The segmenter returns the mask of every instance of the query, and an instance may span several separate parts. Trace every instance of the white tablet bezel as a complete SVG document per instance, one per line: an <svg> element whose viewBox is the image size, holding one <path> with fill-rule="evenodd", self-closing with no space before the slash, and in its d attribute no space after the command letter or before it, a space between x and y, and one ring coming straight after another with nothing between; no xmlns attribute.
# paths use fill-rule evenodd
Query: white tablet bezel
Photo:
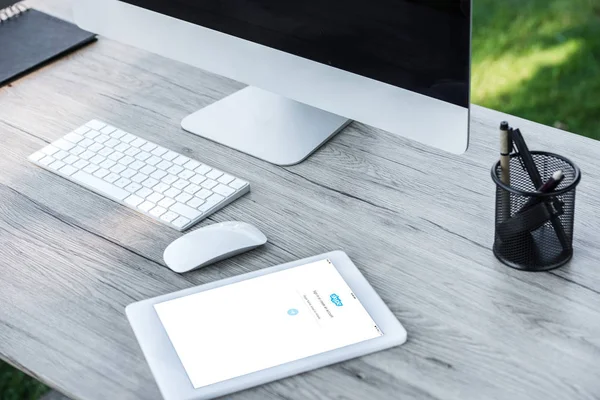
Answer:
<svg viewBox="0 0 600 400"><path fill-rule="evenodd" d="M407 332L346 254L341 251L334 251L233 277L134 303L126 307L126 313L132 328L165 400L196 400L214 398L322 367L402 344L406 341ZM312 356L210 385L195 390L154 308L155 304L178 298L309 263L329 258L333 264L383 333L380 337Z"/></svg>

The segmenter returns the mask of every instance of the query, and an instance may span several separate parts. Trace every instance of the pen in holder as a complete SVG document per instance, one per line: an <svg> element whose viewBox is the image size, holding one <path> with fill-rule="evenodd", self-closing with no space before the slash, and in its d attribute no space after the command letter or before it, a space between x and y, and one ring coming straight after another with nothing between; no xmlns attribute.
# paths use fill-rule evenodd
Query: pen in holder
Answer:
<svg viewBox="0 0 600 400"><path fill-rule="evenodd" d="M492 178L496 186L495 238L493 249L495 256L503 263L513 268L530 271L545 271L562 266L571 259L573 252L572 246L576 188L581 178L580 169L567 158L549 152L531 151L531 155L542 181L546 182L558 171L562 171L564 177L558 186L552 192L544 193L537 190L523 164L520 153L510 154L510 186L503 183L500 160L494 165L491 172Z"/></svg>

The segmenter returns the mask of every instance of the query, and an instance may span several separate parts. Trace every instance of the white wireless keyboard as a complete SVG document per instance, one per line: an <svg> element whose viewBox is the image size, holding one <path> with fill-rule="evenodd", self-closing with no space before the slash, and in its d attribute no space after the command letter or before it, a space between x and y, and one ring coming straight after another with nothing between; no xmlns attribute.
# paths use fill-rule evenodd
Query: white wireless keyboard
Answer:
<svg viewBox="0 0 600 400"><path fill-rule="evenodd" d="M29 160L46 169L108 198L131 208L180 231L184 230L238 198L249 191L249 183L243 180L133 135L98 120L92 120L30 156Z"/></svg>

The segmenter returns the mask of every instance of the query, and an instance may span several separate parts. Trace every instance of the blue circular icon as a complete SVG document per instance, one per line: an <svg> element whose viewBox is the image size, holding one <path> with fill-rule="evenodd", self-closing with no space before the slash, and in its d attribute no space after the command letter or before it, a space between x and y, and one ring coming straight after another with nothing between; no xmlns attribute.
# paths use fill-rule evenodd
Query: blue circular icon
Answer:
<svg viewBox="0 0 600 400"><path fill-rule="evenodd" d="M292 308L287 311L288 315L293 316L297 315L300 312L297 309L293 308Z"/></svg>

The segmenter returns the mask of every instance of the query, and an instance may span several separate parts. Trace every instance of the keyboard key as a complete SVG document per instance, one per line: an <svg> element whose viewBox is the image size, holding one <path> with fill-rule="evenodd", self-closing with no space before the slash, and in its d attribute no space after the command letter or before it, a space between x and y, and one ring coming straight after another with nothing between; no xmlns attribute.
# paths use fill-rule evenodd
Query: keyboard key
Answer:
<svg viewBox="0 0 600 400"><path fill-rule="evenodd" d="M224 172L214 169L212 170L206 174L206 177L210 179L216 180L217 179L224 174L222 173Z"/></svg>
<svg viewBox="0 0 600 400"><path fill-rule="evenodd" d="M47 156L43 158L38 162L42 165L44 165L46 166L56 161L53 157L49 156Z"/></svg>
<svg viewBox="0 0 600 400"><path fill-rule="evenodd" d="M164 197L163 199L158 202L158 206L159 205L165 208L169 208L171 205L176 203L177 202L173 199L168 197Z"/></svg>
<svg viewBox="0 0 600 400"><path fill-rule="evenodd" d="M72 164L79 160L79 157L72 155L68 155L67 157L63 159L63 163L64 162L67 164Z"/></svg>
<svg viewBox="0 0 600 400"><path fill-rule="evenodd" d="M91 175L81 171L76 171L70 178L87 186L95 188L99 192L103 193L110 198L116 199L117 201L121 201L129 195L129 193L122 189L117 187Z"/></svg>
<svg viewBox="0 0 600 400"><path fill-rule="evenodd" d="M136 161L133 157L129 156L125 156L118 161L118 162L126 166L127 166L133 162Z"/></svg>
<svg viewBox="0 0 600 400"><path fill-rule="evenodd" d="M78 156L82 159L87 160L88 160L96 155L97 154L93 152L88 150Z"/></svg>
<svg viewBox="0 0 600 400"><path fill-rule="evenodd" d="M114 150L108 147L104 147L97 153L100 155L106 157L113 153L114 151Z"/></svg>
<svg viewBox="0 0 600 400"><path fill-rule="evenodd" d="M60 150L56 147L52 145L48 145L41 150L45 155L51 156Z"/></svg>
<svg viewBox="0 0 600 400"><path fill-rule="evenodd" d="M184 204L177 202L171 206L170 210L192 220L200 216L202 213L195 209Z"/></svg>
<svg viewBox="0 0 600 400"><path fill-rule="evenodd" d="M82 126L72 131L75 133L80 135L84 135L86 133L90 130L90 128L86 126Z"/></svg>
<svg viewBox="0 0 600 400"><path fill-rule="evenodd" d="M201 199L205 199L212 195L213 193L213 192L207 189L202 189L202 190L196 193L195 192L195 196Z"/></svg>
<svg viewBox="0 0 600 400"><path fill-rule="evenodd" d="M91 145L97 143L92 140L87 138L78 143L78 146L85 148L87 148Z"/></svg>
<svg viewBox="0 0 600 400"><path fill-rule="evenodd" d="M164 208L159 206L155 206L149 213L155 217L159 217L168 211Z"/></svg>
<svg viewBox="0 0 600 400"><path fill-rule="evenodd" d="M209 172L212 168L206 165L201 165L200 167L196 168L195 172L199 174L204 175Z"/></svg>
<svg viewBox="0 0 600 400"><path fill-rule="evenodd" d="M159 180L168 175L167 172L161 170L157 170L150 175L150 176L156 179L160 179Z"/></svg>
<svg viewBox="0 0 600 400"><path fill-rule="evenodd" d="M174 175L170 175L170 174L161 179L161 181L167 184L171 185L179 179L179 178Z"/></svg>
<svg viewBox="0 0 600 400"><path fill-rule="evenodd" d="M93 139L97 142L103 144L109 140L111 138L108 135L102 134Z"/></svg>
<svg viewBox="0 0 600 400"><path fill-rule="evenodd" d="M171 222L173 225L174 226L178 228L181 228L187 225L190 221L189 219L179 216L181 217L179 217Z"/></svg>
<svg viewBox="0 0 600 400"><path fill-rule="evenodd" d="M204 200L200 199L197 197L193 197L192 199L187 202L187 205L193 208L197 208L204 203Z"/></svg>
<svg viewBox="0 0 600 400"><path fill-rule="evenodd" d="M98 169L93 175L97 177L102 178L106 176L111 172L106 169L102 168Z"/></svg>
<svg viewBox="0 0 600 400"><path fill-rule="evenodd" d="M100 132L97 131L92 129L93 130L88 131L84 136L89 139L93 139L100 135Z"/></svg>
<svg viewBox="0 0 600 400"><path fill-rule="evenodd" d="M195 175L195 173L190 170L186 169L185 169L177 175L179 176L179 177L186 180Z"/></svg>
<svg viewBox="0 0 600 400"><path fill-rule="evenodd" d="M228 185L237 190L241 188L247 184L248 183L244 181L236 178L235 180L228 184Z"/></svg>
<svg viewBox="0 0 600 400"><path fill-rule="evenodd" d="M222 184L218 184L218 185L213 188L212 187L213 193L214 192L226 197L234 193L235 193L235 189L229 187L229 186Z"/></svg>
<svg viewBox="0 0 600 400"><path fill-rule="evenodd" d="M167 168L167 172L171 173L172 174L177 175L184 170L184 168L180 166L176 165L174 165L168 169Z"/></svg>
<svg viewBox="0 0 600 400"><path fill-rule="evenodd" d="M119 187L122 188L123 188L131 183L131 182L129 179L125 178L119 178L114 184Z"/></svg>
<svg viewBox="0 0 600 400"><path fill-rule="evenodd" d="M127 169L127 167L121 164L116 163L118 164L115 165L111 168L110 169L111 172L119 174Z"/></svg>
<svg viewBox="0 0 600 400"><path fill-rule="evenodd" d="M193 171L194 170L201 165L201 163L195 160L191 160L189 161L183 165L184 167L185 168Z"/></svg>
<svg viewBox="0 0 600 400"><path fill-rule="evenodd" d="M124 153L129 156L135 156L136 154L140 153L140 150L138 148L134 147L129 147Z"/></svg>
<svg viewBox="0 0 600 400"><path fill-rule="evenodd" d="M130 148L131 146L125 143L122 143L114 147L114 150L119 152L123 152Z"/></svg>
<svg viewBox="0 0 600 400"><path fill-rule="evenodd" d="M159 183L159 181L153 178L148 177L145 181L142 182L142 186L143 185L147 187L153 187Z"/></svg>
<svg viewBox="0 0 600 400"><path fill-rule="evenodd" d="M161 156L168 152L168 149L167 149L163 147L158 146L157 148L152 151L151 150L151 154L155 155L156 156Z"/></svg>
<svg viewBox="0 0 600 400"><path fill-rule="evenodd" d="M91 174L99 169L98 165L90 164L84 168L83 171L87 173Z"/></svg>
<svg viewBox="0 0 600 400"><path fill-rule="evenodd" d="M121 175L121 176L126 178L130 178L137 174L137 171L136 171L132 169L127 169L119 174Z"/></svg>
<svg viewBox="0 0 600 400"><path fill-rule="evenodd" d="M123 131L119 129L118 129L109 135L113 138L118 139L119 139L123 137L126 133Z"/></svg>
<svg viewBox="0 0 600 400"><path fill-rule="evenodd" d="M188 181L181 179L179 179L179 180L173 183L172 185L174 188L182 190L183 189L190 184Z"/></svg>
<svg viewBox="0 0 600 400"><path fill-rule="evenodd" d="M154 166L158 164L162 159L159 157L155 156L151 156L150 158L146 160L146 163L149 165Z"/></svg>
<svg viewBox="0 0 600 400"><path fill-rule="evenodd" d="M216 204L222 201L225 197L221 195L217 194L214 194L207 199L206 198L206 203L212 204Z"/></svg>
<svg viewBox="0 0 600 400"><path fill-rule="evenodd" d="M108 160L106 160L99 164L98 165L103 168L108 169L112 168L116 163L116 162L106 159Z"/></svg>
<svg viewBox="0 0 600 400"><path fill-rule="evenodd" d="M176 197L175 200L181 203L186 203L193 198L193 196L187 193L182 193Z"/></svg>
<svg viewBox="0 0 600 400"><path fill-rule="evenodd" d="M63 159L69 155L69 153L63 150L60 150L54 154L53 157L58 160L62 160Z"/></svg>
<svg viewBox="0 0 600 400"><path fill-rule="evenodd" d="M160 217L162 221L170 222L172 221L179 216L179 215L171 211L168 211Z"/></svg>
<svg viewBox="0 0 600 400"><path fill-rule="evenodd" d="M113 183L119 179L120 179L120 177L119 175L114 173L110 173L110 174L104 177L104 180L110 183Z"/></svg>
<svg viewBox="0 0 600 400"><path fill-rule="evenodd" d="M85 124L88 127L95 130L99 130L105 127L106 125L106 124L100 121L94 119Z"/></svg>
<svg viewBox="0 0 600 400"><path fill-rule="evenodd" d="M70 142L63 139L58 139L58 140L52 143L52 145L62 150L67 151L75 147L75 144Z"/></svg>
<svg viewBox="0 0 600 400"><path fill-rule="evenodd" d="M55 170L57 170L61 168L66 165L65 163L59 160L57 160L48 166L51 168Z"/></svg>
<svg viewBox="0 0 600 400"><path fill-rule="evenodd" d="M106 158L99 155L96 155L89 160L89 161L94 164L98 165L103 162Z"/></svg>
<svg viewBox="0 0 600 400"><path fill-rule="evenodd" d="M116 131L116 128L112 126L108 125L106 126L100 130L100 132L106 135L109 135L115 131Z"/></svg>
<svg viewBox="0 0 600 400"><path fill-rule="evenodd" d="M143 202L143 199L135 195L132 195L125 199L125 203L132 205L134 208Z"/></svg>
<svg viewBox="0 0 600 400"><path fill-rule="evenodd" d="M172 160L174 164L181 166L191 160L187 157L180 155L179 156Z"/></svg>
<svg viewBox="0 0 600 400"><path fill-rule="evenodd" d="M132 193L134 193L143 187L140 184L133 182L124 188L124 189Z"/></svg>
<svg viewBox="0 0 600 400"><path fill-rule="evenodd" d="M194 176L188 180L194 184L199 185L208 178L205 177L205 176L199 174L195 174Z"/></svg>
<svg viewBox="0 0 600 400"><path fill-rule="evenodd" d="M171 188L167 190L163 193L166 197L174 198L181 193L181 190L175 189L176 188Z"/></svg>
<svg viewBox="0 0 600 400"><path fill-rule="evenodd" d="M75 147L69 151L72 154L77 156L85 152L85 148L84 148L80 146L77 146Z"/></svg>
<svg viewBox="0 0 600 400"><path fill-rule="evenodd" d="M147 197L147 198L148 201L152 201L153 203L157 203L165 197L161 194L156 192L153 192L152 194Z"/></svg>
<svg viewBox="0 0 600 400"><path fill-rule="evenodd" d="M138 173L132 177L131 178L132 181L135 182L140 183L147 179L148 177L147 175L139 173Z"/></svg>
<svg viewBox="0 0 600 400"><path fill-rule="evenodd" d="M184 192L188 193L193 195L201 189L202 188L194 184L190 184L184 188Z"/></svg>
<svg viewBox="0 0 600 400"><path fill-rule="evenodd" d="M117 161L124 157L124 154L120 152L116 151L115 151L109 155L108 158L113 161Z"/></svg>
<svg viewBox="0 0 600 400"><path fill-rule="evenodd" d="M173 165L171 162L164 160L155 166L158 168L163 170L167 170L169 168Z"/></svg>
<svg viewBox="0 0 600 400"><path fill-rule="evenodd" d="M171 161L180 155L172 151L168 151L168 152L162 155L162 158L168 161Z"/></svg>
<svg viewBox="0 0 600 400"><path fill-rule="evenodd" d="M137 138L131 142L130 145L135 147L138 148L147 143L146 140L144 140L140 138Z"/></svg>
<svg viewBox="0 0 600 400"><path fill-rule="evenodd" d="M38 161L46 156L46 154L40 151L38 151L28 157L31 161Z"/></svg>
<svg viewBox="0 0 600 400"><path fill-rule="evenodd" d="M132 135L128 133L126 133L120 140L125 143L128 144L137 138L135 137L137 136Z"/></svg>
<svg viewBox="0 0 600 400"><path fill-rule="evenodd" d="M104 146L102 144L95 142L97 143L94 143L87 148L87 150L94 152L97 152L101 150Z"/></svg>
<svg viewBox="0 0 600 400"><path fill-rule="evenodd" d="M139 172L143 173L147 175L151 175L156 169L157 168L147 165L146 165L140 169Z"/></svg>
<svg viewBox="0 0 600 400"><path fill-rule="evenodd" d="M129 165L129 168L136 170L138 170L144 166L146 164L141 161L137 160L135 161Z"/></svg>
<svg viewBox="0 0 600 400"><path fill-rule="evenodd" d="M201 183L201 186L207 189L211 189L217 185L217 182L211 179L207 179L207 180Z"/></svg>
<svg viewBox="0 0 600 400"><path fill-rule="evenodd" d="M235 178L232 176L228 174L224 174L218 179L218 183L219 182L226 185L233 181Z"/></svg>
<svg viewBox="0 0 600 400"><path fill-rule="evenodd" d="M68 140L68 141L76 144L85 139L84 138L84 137L74 132L72 132L64 136L64 139Z"/></svg>
<svg viewBox="0 0 600 400"><path fill-rule="evenodd" d="M106 147L113 148L121 143L119 140L112 138L111 139L105 142L104 144Z"/></svg>
<svg viewBox="0 0 600 400"><path fill-rule="evenodd" d="M147 143L142 146L141 145L141 150L145 151L146 152L150 152L156 148L158 146L152 143Z"/></svg>
<svg viewBox="0 0 600 400"><path fill-rule="evenodd" d="M144 161L151 157L150 153L148 153L143 151L139 153L134 157L139 160Z"/></svg>
<svg viewBox="0 0 600 400"><path fill-rule="evenodd" d="M161 182L151 188L158 193L162 193L165 191L170 188L170 186L162 182Z"/></svg>
<svg viewBox="0 0 600 400"><path fill-rule="evenodd" d="M153 190L150 189L146 187L142 187L144 188L139 189L135 194L145 199L146 198L153 193ZM156 203L156 202L157 201L153 202Z"/></svg>
<svg viewBox="0 0 600 400"><path fill-rule="evenodd" d="M80 160L74 163L73 166L77 168L78 169L82 169L86 167L86 166L90 163L84 160L80 159Z"/></svg>
<svg viewBox="0 0 600 400"><path fill-rule="evenodd" d="M70 165L66 165L60 169L59 172L67 176L69 176L78 171L76 168Z"/></svg>
<svg viewBox="0 0 600 400"><path fill-rule="evenodd" d="M149 201L144 201L144 202L139 205L138 204L138 209L139 209L144 212L148 212L153 208L157 205L156 204Z"/></svg>

